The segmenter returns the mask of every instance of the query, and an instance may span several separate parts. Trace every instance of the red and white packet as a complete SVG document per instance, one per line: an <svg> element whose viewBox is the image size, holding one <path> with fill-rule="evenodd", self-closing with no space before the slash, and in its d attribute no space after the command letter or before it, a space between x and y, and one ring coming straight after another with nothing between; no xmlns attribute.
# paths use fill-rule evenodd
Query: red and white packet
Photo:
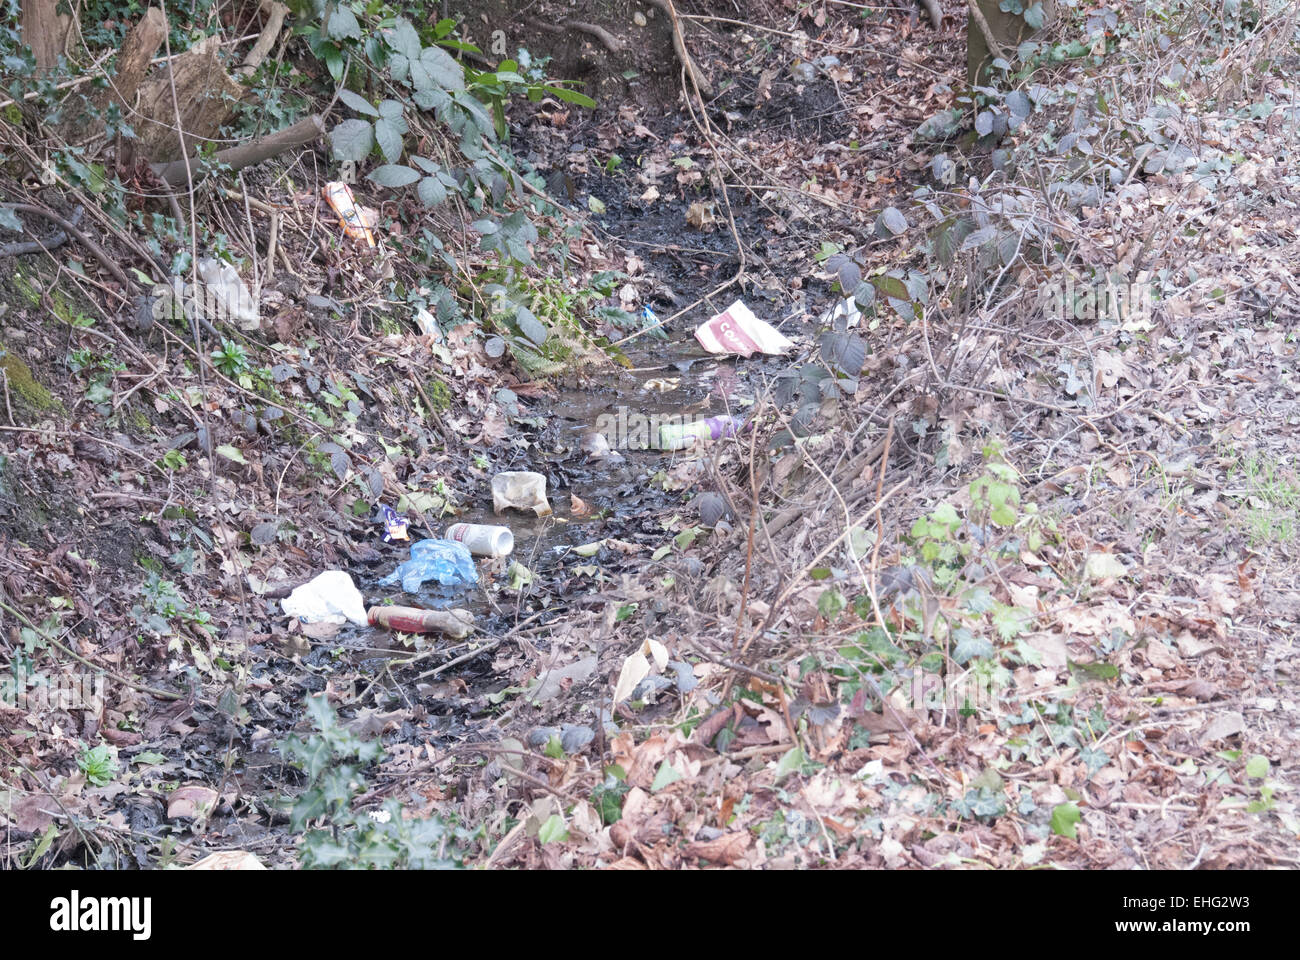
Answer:
<svg viewBox="0 0 1300 960"><path fill-rule="evenodd" d="M767 323L757 318L742 301L737 300L723 312L713 317L695 331L695 337L707 352L718 354L738 354L747 358L755 353L780 354L794 346L793 342Z"/></svg>

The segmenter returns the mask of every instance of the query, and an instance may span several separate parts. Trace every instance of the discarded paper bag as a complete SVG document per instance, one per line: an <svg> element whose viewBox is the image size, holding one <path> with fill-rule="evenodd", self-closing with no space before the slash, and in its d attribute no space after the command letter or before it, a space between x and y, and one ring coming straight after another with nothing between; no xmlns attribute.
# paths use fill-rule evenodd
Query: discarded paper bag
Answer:
<svg viewBox="0 0 1300 960"><path fill-rule="evenodd" d="M780 354L795 345L770 325L756 317L742 301L738 300L722 313L715 316L695 331L695 337L707 352L718 354L733 353L748 357L757 352L768 354Z"/></svg>

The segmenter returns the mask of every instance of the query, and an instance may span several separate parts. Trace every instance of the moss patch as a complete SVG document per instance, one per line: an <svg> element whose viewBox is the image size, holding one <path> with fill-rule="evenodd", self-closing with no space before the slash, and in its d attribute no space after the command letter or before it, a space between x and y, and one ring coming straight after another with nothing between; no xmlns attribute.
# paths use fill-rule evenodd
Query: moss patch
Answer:
<svg viewBox="0 0 1300 960"><path fill-rule="evenodd" d="M28 365L19 357L8 349L0 341L0 368L6 376L11 397L16 397L30 409L36 411L44 411L58 406L58 402L45 387L36 381Z"/></svg>

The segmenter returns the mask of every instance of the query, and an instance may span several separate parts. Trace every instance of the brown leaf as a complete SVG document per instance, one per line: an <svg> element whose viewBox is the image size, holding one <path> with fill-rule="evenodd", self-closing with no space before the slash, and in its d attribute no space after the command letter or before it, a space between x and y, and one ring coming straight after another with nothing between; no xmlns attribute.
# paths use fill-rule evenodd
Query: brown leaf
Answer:
<svg viewBox="0 0 1300 960"><path fill-rule="evenodd" d="M614 870L644 870L648 869L644 863L632 857L624 857L608 865L607 869Z"/></svg>
<svg viewBox="0 0 1300 960"><path fill-rule="evenodd" d="M590 515L593 512L591 506L574 494L570 494L570 511L572 516L577 517L582 517Z"/></svg>
<svg viewBox="0 0 1300 960"><path fill-rule="evenodd" d="M684 855L718 863L733 864L744 856L752 840L752 835L746 830L729 833L708 841L696 841L688 844L684 851Z"/></svg>
<svg viewBox="0 0 1300 960"><path fill-rule="evenodd" d="M216 805L218 798L217 792L211 788L199 785L188 785L177 788L169 798L167 813L168 819L191 819L210 812Z"/></svg>

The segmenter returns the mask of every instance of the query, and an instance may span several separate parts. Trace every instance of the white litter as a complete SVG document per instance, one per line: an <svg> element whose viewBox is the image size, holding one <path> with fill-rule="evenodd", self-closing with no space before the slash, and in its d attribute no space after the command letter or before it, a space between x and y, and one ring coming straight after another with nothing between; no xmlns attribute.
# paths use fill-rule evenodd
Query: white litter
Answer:
<svg viewBox="0 0 1300 960"><path fill-rule="evenodd" d="M819 319L819 324L828 326L833 324L842 317L846 318L845 324L847 328L857 327L863 317L854 299L847 298L826 311Z"/></svg>
<svg viewBox="0 0 1300 960"><path fill-rule="evenodd" d="M234 267L227 263L211 258L203 258L196 266L197 275L207 289L204 299L204 315L211 320L236 321L243 330L256 330L261 325L257 301L253 298Z"/></svg>
<svg viewBox="0 0 1300 960"><path fill-rule="evenodd" d="M349 621L358 626L368 626L368 621L362 596L355 586L350 575L343 571L331 570L319 575L309 582L294 589L289 596L281 600L281 606L286 615L297 618L304 623L327 623L340 624Z"/></svg>
<svg viewBox="0 0 1300 960"><path fill-rule="evenodd" d="M510 471L496 474L492 480L492 489L494 505L494 513L500 513L506 509L532 510L539 518L551 515L552 511L546 496L546 477L540 473L524 471Z"/></svg>
<svg viewBox="0 0 1300 960"><path fill-rule="evenodd" d="M767 354L780 354L793 347L793 343L773 327L755 316L742 301L738 300L720 314L716 315L696 330L695 335L698 342L710 353L719 354L733 353L748 357L757 352Z"/></svg>

